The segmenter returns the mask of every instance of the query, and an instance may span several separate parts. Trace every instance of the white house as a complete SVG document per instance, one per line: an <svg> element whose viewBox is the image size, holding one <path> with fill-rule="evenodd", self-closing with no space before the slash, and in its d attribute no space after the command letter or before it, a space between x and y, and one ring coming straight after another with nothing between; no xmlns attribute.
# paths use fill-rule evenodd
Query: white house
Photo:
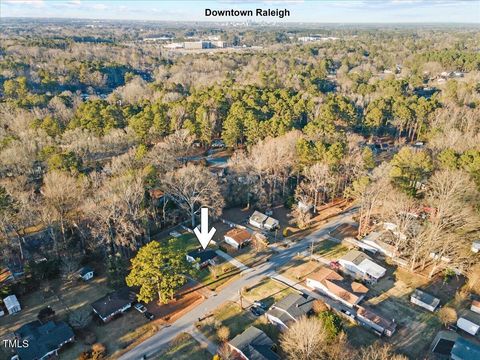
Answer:
<svg viewBox="0 0 480 360"><path fill-rule="evenodd" d="M371 281L375 282L386 274L386 269L372 261L372 259L364 253L357 250L352 250L338 260L341 266L348 271L356 275Z"/></svg>
<svg viewBox="0 0 480 360"><path fill-rule="evenodd" d="M275 229L279 227L279 221L262 213L258 211L255 211L251 216L249 219L249 223L254 226L263 229L271 230Z"/></svg>
<svg viewBox="0 0 480 360"><path fill-rule="evenodd" d="M78 276L85 281L87 281L93 278L94 276L94 270L91 268L87 266L83 267L78 271Z"/></svg>
<svg viewBox="0 0 480 360"><path fill-rule="evenodd" d="M358 304L364 297L369 289L362 284L357 282L350 282L345 280L341 275L330 269L326 268L323 268L316 272L309 274L306 279L306 285L311 288L317 290L342 303L349 307L352 307Z"/></svg>
<svg viewBox="0 0 480 360"><path fill-rule="evenodd" d="M21 307L17 298L15 295L11 295L3 299L3 301L7 310L9 314L13 314L21 311Z"/></svg>
<svg viewBox="0 0 480 360"><path fill-rule="evenodd" d="M461 329L474 336L478 334L480 329L480 315L477 314L471 311L468 310L460 316L457 321L457 326Z"/></svg>
<svg viewBox="0 0 480 360"><path fill-rule="evenodd" d="M234 228L230 230L224 235L225 242L227 243L236 249L239 249L247 245L251 241L252 237L252 236L246 229Z"/></svg>
<svg viewBox="0 0 480 360"><path fill-rule="evenodd" d="M410 300L411 302L428 310L432 312L436 310L440 303L440 299L437 298L421 290L417 289L411 294Z"/></svg>
<svg viewBox="0 0 480 360"><path fill-rule="evenodd" d="M250 216L249 221L250 224L254 226L259 228L263 228L264 226L265 221L267 220L268 216L258 211L254 211L254 213Z"/></svg>
<svg viewBox="0 0 480 360"><path fill-rule="evenodd" d="M265 222L264 224L264 228L268 230L272 230L280 228L279 227L279 221L271 217L268 217Z"/></svg>

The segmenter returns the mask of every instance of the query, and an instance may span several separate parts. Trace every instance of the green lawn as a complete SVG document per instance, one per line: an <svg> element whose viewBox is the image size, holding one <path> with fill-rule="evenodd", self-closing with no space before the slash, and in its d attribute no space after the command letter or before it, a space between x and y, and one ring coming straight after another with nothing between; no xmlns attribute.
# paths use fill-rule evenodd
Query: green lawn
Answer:
<svg viewBox="0 0 480 360"><path fill-rule="evenodd" d="M275 341L278 339L279 333L276 327L268 323L265 317L263 316L256 318L247 311L249 310L241 310L239 303L227 302L215 310L213 316L201 322L199 329L203 334L211 340L218 343L219 341L216 334L218 328L225 326L229 328L230 332L229 341L252 325L262 330Z"/></svg>
<svg viewBox="0 0 480 360"><path fill-rule="evenodd" d="M169 243L174 249L178 251L185 252L193 250L200 246L200 245L197 238L193 234L187 233L183 233L180 237L176 238L174 237L170 237L166 239L160 240L160 242L162 242Z"/></svg>
<svg viewBox="0 0 480 360"><path fill-rule="evenodd" d="M270 306L284 297L290 294L296 292L292 288L270 278L266 278L257 284L243 291L243 295L248 301L252 302L260 300Z"/></svg>
<svg viewBox="0 0 480 360"><path fill-rule="evenodd" d="M216 265L220 267L216 279L212 274L209 268L205 268L199 271L197 278L198 281L207 286L210 290L215 291L219 287L227 282L232 280L237 277L240 272L236 267L227 262L223 262L222 264Z"/></svg>
<svg viewBox="0 0 480 360"><path fill-rule="evenodd" d="M165 351L161 353L157 356L152 359L157 360L204 360L211 359L212 355L208 351L201 347L199 343L190 335L186 333L181 333L172 341L169 348Z"/></svg>
<svg viewBox="0 0 480 360"><path fill-rule="evenodd" d="M314 253L327 259L331 260L335 260L341 257L347 253L349 249L341 244L328 240L324 240L319 243L315 248Z"/></svg>

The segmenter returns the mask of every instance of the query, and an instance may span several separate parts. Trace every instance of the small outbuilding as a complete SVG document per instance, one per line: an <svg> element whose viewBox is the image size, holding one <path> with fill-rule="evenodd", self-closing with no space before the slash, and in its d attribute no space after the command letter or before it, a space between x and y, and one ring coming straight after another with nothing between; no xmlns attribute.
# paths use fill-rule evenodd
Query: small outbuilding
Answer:
<svg viewBox="0 0 480 360"><path fill-rule="evenodd" d="M3 301L7 310L9 314L13 314L21 311L21 307L19 302L16 296L15 295L11 295L3 299Z"/></svg>
<svg viewBox="0 0 480 360"><path fill-rule="evenodd" d="M411 302L428 310L432 312L435 311L438 307L440 303L440 299L437 298L430 294L418 289L416 289L411 295L410 300Z"/></svg>
<svg viewBox="0 0 480 360"><path fill-rule="evenodd" d="M480 315L477 314L472 311L467 310L458 318L457 323L458 328L459 328L468 333L474 336L478 334L480 329Z"/></svg>
<svg viewBox="0 0 480 360"><path fill-rule="evenodd" d="M476 300L473 300L472 303L470 310L476 313L480 314L480 301Z"/></svg>

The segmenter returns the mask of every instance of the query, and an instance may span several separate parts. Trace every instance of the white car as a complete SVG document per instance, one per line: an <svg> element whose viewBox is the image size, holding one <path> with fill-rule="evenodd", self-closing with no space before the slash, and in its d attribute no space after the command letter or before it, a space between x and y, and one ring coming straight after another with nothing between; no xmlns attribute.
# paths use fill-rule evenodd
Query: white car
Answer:
<svg viewBox="0 0 480 360"><path fill-rule="evenodd" d="M147 309L143 304L140 303L138 303L134 305L134 308L138 311L143 314L144 313L148 310Z"/></svg>

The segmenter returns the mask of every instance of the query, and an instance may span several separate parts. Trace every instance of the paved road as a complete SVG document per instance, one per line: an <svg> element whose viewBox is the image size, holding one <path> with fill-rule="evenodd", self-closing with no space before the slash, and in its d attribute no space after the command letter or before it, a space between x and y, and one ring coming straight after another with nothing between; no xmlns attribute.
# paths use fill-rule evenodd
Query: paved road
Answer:
<svg viewBox="0 0 480 360"><path fill-rule="evenodd" d="M276 275L276 270L280 268L291 260L294 256L305 251L311 246L311 241L315 242L324 239L330 231L340 224L346 222L351 221L351 215L357 210L354 208L334 218L322 228L307 236L306 238L295 243L290 247L271 257L268 262L262 263L243 275L223 289L214 296L206 300L177 320L170 326L160 329L157 333L134 348L119 358L121 360L139 360L145 355L150 356L157 353L168 345L176 336L182 332L190 332L195 323L200 319L212 314L215 309L227 301L233 301L237 299L241 289L250 286L259 282L265 277L270 277Z"/></svg>

